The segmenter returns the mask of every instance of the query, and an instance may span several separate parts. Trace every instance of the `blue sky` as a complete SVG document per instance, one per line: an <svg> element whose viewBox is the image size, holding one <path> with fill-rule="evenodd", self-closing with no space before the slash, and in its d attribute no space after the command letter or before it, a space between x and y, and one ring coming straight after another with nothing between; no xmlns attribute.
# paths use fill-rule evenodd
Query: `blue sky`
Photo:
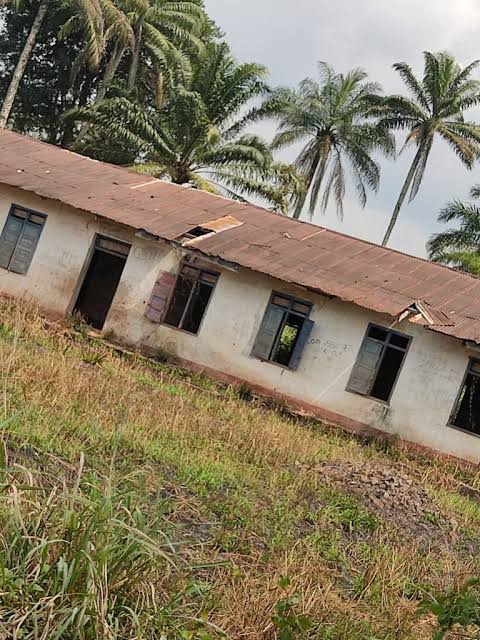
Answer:
<svg viewBox="0 0 480 640"><path fill-rule="evenodd" d="M236 56L241 60L260 62L269 67L271 83L277 85L294 85L307 76L315 76L317 60L325 60L342 72L359 65L367 70L372 79L379 81L387 92L402 92L403 87L391 65L398 61L408 61L419 74L422 70L422 51L450 50L462 64L480 57L480 3L476 0L410 0L391 2L384 0L294 0L206 0L207 9L226 34ZM414 202L403 209L391 242L392 247L418 255L424 255L426 238L441 227L435 222L439 209L449 200L455 197L466 198L470 187L480 179L478 166L471 172L462 167L454 154L441 142L437 142L419 194ZM376 242L380 241L412 158L413 147L395 162L382 161L382 183L378 195L370 195L366 208L362 211L353 198L346 197L344 221L339 221L333 208L325 214L317 212L314 217L315 223ZM271 137L275 129L266 122L261 128L264 135ZM469 118L480 120L480 110L469 112Z"/></svg>

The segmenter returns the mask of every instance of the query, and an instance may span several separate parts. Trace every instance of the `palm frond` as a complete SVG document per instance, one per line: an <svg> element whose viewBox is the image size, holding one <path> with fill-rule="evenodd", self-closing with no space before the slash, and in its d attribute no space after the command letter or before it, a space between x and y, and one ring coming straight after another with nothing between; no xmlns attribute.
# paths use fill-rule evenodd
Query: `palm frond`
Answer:
<svg viewBox="0 0 480 640"><path fill-rule="evenodd" d="M452 251L441 256L441 259L436 260L455 268L480 277L480 254L475 252L461 251Z"/></svg>
<svg viewBox="0 0 480 640"><path fill-rule="evenodd" d="M117 5L114 0L99 0L105 21L106 29L105 35L106 39L113 39L125 46L133 47L135 42L135 35L131 24L127 16Z"/></svg>
<svg viewBox="0 0 480 640"><path fill-rule="evenodd" d="M148 163L141 162L128 166L128 169L136 173L153 177L160 179L169 176L169 168L163 165L156 163L152 162Z"/></svg>
<svg viewBox="0 0 480 640"><path fill-rule="evenodd" d="M430 106L427 97L424 92L424 89L415 76L411 67L405 61L400 63L396 63L392 66L399 74L402 80L414 98L421 106L424 110L428 111Z"/></svg>
<svg viewBox="0 0 480 640"><path fill-rule="evenodd" d="M438 217L439 222L448 224L454 222L456 226L434 235L430 238L427 244L427 250L429 257L433 260L449 264L453 262L452 255L461 252L475 253L480 256L480 207L470 203L465 203L459 200L454 200L446 205L441 211ZM472 188L472 193L476 198L476 189Z"/></svg>
<svg viewBox="0 0 480 640"><path fill-rule="evenodd" d="M60 4L60 8L66 11L70 16L64 24L60 27L58 37L61 39L66 39L77 33L81 33L84 45L81 55L77 56L78 60L88 64L90 70L95 70L99 67L105 47L105 24L103 11L99 0L61 0Z"/></svg>
<svg viewBox="0 0 480 640"><path fill-rule="evenodd" d="M192 172L190 179L190 183L198 189L204 191L217 195L221 195L221 189L212 182L205 177L198 173Z"/></svg>
<svg viewBox="0 0 480 640"><path fill-rule="evenodd" d="M264 169L272 164L273 158L270 147L264 140L255 135L246 135L233 142L217 145L202 155L202 163L210 166L223 165L232 162L243 162L248 163L251 167L256 166L260 170Z"/></svg>
<svg viewBox="0 0 480 640"><path fill-rule="evenodd" d="M442 126L438 129L441 136L449 145L461 161L468 169L472 168L475 162L480 156L480 144L475 141L471 141L465 136L460 133L455 132L450 126Z"/></svg>

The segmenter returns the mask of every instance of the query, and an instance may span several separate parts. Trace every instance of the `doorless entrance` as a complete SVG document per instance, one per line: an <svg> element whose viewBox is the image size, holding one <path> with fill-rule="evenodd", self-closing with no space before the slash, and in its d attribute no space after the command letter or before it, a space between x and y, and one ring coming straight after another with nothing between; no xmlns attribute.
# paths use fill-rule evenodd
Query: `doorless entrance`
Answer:
<svg viewBox="0 0 480 640"><path fill-rule="evenodd" d="M118 286L130 249L130 245L111 239L98 236L96 240L87 270L75 305L73 310L80 313L87 323L98 329L102 329Z"/></svg>

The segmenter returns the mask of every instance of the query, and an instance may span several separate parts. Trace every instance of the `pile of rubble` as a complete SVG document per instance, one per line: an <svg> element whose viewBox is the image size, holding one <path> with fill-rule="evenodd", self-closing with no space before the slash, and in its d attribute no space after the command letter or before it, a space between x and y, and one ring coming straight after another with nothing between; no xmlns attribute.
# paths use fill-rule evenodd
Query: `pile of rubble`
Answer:
<svg viewBox="0 0 480 640"><path fill-rule="evenodd" d="M321 474L328 483L341 488L348 493L357 496L368 510L383 520L391 523L403 534L428 542L443 542L448 543L452 541L452 527L450 521L442 513L426 489L418 482L397 470L377 464L365 464L341 461L334 461L315 466L315 471Z"/></svg>

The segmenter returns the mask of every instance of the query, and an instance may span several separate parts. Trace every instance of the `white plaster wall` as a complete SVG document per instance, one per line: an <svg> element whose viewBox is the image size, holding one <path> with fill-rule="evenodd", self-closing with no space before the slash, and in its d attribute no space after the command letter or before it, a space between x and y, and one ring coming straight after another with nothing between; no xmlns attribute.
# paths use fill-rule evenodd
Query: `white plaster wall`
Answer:
<svg viewBox="0 0 480 640"><path fill-rule="evenodd" d="M308 293L299 288L243 270L236 272L223 269L198 335L192 335L167 326L154 324L143 316L144 306L155 280L155 270L143 281L141 290L136 286L137 278L131 268L133 279L129 293L110 313L106 326L119 335L125 332L131 342L161 348L180 357L316 405L416 443L475 462L480 461L480 438L446 427L468 363L468 354L460 341L428 331L407 321L395 325L395 329L410 335L413 339L389 406L377 401L347 392L345 387L369 322L389 326L393 319L339 301ZM272 290L291 293L314 304L311 316L315 323L311 338L305 349L299 369L294 371L250 357L251 350ZM172 250L159 255L155 269L174 272L178 268L179 252Z"/></svg>
<svg viewBox="0 0 480 640"><path fill-rule="evenodd" d="M142 289L142 279L147 281L146 287L152 287L157 271L158 254L166 251L165 246L160 247L135 236L134 230L87 213L81 212L57 202L26 193L16 188L11 188L0 185L0 233L3 227L12 203L32 209L47 215L47 219L27 275L16 274L0 268L0 290L12 295L32 298L44 309L50 313L64 315L69 311L74 303L90 251L97 233L130 243L132 247L125 267L123 276L112 306L112 311L124 298L134 297L134 305L139 306L138 294Z"/></svg>
<svg viewBox="0 0 480 640"><path fill-rule="evenodd" d="M16 295L31 295L43 308L61 314L67 312L80 281L80 276L96 232L131 242L132 248L105 327L130 343L164 349L186 359L318 406L409 440L475 462L480 462L480 438L446 427L468 363L468 354L460 341L431 332L405 321L394 328L414 337L389 405L344 391L347 381L369 321L388 326L393 319L345 303L305 292L299 288L244 270L236 272L223 269L198 335L192 335L167 326L154 324L145 318L144 311L159 270L176 272L181 254L166 244L137 238L133 231L50 201L24 194L19 190L0 187L0 230L12 202L46 213L48 218L28 275L23 276L0 270L0 290ZM250 353L271 293L273 289L293 294L314 304L311 316L315 325L298 370L292 371L251 357Z"/></svg>

